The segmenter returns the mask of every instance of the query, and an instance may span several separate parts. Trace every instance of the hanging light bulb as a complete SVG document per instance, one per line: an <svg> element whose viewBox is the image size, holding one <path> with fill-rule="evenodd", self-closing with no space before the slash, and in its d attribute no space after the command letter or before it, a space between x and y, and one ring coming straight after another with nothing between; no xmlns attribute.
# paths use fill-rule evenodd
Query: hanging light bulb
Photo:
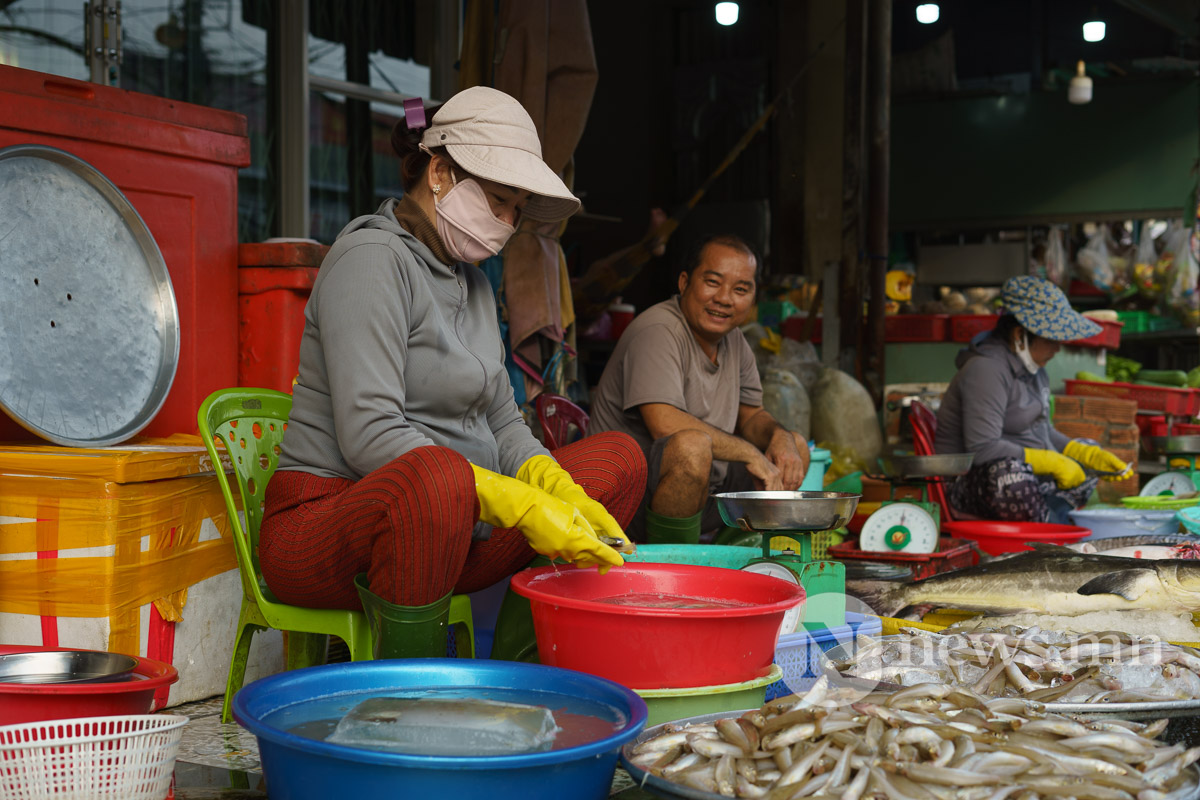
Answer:
<svg viewBox="0 0 1200 800"><path fill-rule="evenodd" d="M739 13L739 5L735 2L718 2L715 7L715 11L716 21L720 24L726 26L732 26L738 21Z"/></svg>
<svg viewBox="0 0 1200 800"><path fill-rule="evenodd" d="M937 21L940 16L940 9L937 3L924 3L916 6L916 17L919 22L925 24L931 24Z"/></svg>
<svg viewBox="0 0 1200 800"><path fill-rule="evenodd" d="M1084 23L1082 27L1084 40L1088 42L1098 42L1104 39L1106 32L1106 25L1104 21L1098 20L1092 20Z"/></svg>
<svg viewBox="0 0 1200 800"><path fill-rule="evenodd" d="M1068 89L1068 101L1073 104L1086 104L1092 100L1093 90L1093 80L1087 76L1085 62L1081 59L1077 64L1077 75L1071 79Z"/></svg>

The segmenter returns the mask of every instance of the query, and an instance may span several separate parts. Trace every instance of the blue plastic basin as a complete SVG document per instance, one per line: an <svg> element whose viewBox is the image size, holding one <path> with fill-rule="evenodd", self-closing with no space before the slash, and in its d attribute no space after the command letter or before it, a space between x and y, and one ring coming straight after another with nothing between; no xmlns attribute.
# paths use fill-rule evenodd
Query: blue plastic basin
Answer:
<svg viewBox="0 0 1200 800"><path fill-rule="evenodd" d="M1122 536L1170 534L1179 532L1179 525L1174 508L1162 510L1127 508L1085 508L1072 511L1069 514L1074 524L1091 530L1091 534L1084 541Z"/></svg>
<svg viewBox="0 0 1200 800"><path fill-rule="evenodd" d="M637 736L647 721L647 705L637 694L614 682L571 670L533 664L452 659L408 659L325 665L273 675L245 686L233 699L233 717L257 737L270 800L344 797L451 798L494 800L533 798L572 798L601 800L609 796L620 747ZM424 689L453 689L486 693L490 690L516 690L529 695L520 701L545 705L553 709L604 706L618 727L615 733L588 743L560 750L487 757L428 756L373 751L330 743L292 733L272 720L288 718L287 727L306 721L305 708L329 707L328 700L346 697L345 710L370 696L413 694Z"/></svg>

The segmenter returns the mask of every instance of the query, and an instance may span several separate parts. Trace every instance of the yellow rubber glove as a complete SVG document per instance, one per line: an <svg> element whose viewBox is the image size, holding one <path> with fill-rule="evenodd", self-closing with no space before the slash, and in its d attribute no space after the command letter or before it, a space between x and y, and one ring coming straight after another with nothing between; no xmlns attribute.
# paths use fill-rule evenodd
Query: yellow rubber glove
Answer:
<svg viewBox="0 0 1200 800"><path fill-rule="evenodd" d="M1024 452L1026 462L1033 468L1033 472L1038 475L1050 475L1054 477L1057 486L1061 489L1069 489L1077 487L1085 481L1086 477L1079 463L1066 456L1055 451L1042 449L1026 448Z"/></svg>
<svg viewBox="0 0 1200 800"><path fill-rule="evenodd" d="M616 551L599 541L590 524L576 507L524 482L472 465L480 507L480 519L496 527L519 529L535 551L552 559L561 558L581 566L598 566L603 573L611 566L620 566L625 562Z"/></svg>
<svg viewBox="0 0 1200 800"><path fill-rule="evenodd" d="M551 456L539 455L528 459L518 470L516 478L545 491L557 498L572 505L580 511L598 536L620 541L620 545L607 542L620 552L633 553L635 548L616 521L602 504L588 496L583 488L574 482L570 475Z"/></svg>
<svg viewBox="0 0 1200 800"><path fill-rule="evenodd" d="M1094 470L1111 473L1119 473L1115 475L1100 475L1101 479L1108 481L1118 481L1129 477L1132 473L1132 464L1127 464L1113 454L1097 446L1085 444L1077 440L1071 440L1064 449L1064 454L1069 457Z"/></svg>

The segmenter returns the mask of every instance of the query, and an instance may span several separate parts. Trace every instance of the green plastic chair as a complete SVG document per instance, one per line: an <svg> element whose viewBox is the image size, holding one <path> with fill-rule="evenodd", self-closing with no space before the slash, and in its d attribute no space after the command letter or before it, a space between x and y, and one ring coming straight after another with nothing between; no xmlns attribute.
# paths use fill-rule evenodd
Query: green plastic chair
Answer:
<svg viewBox="0 0 1200 800"><path fill-rule="evenodd" d="M373 649L369 625L361 611L305 608L282 603L273 596L261 575L258 557L258 538L263 513L265 489L278 464L280 446L293 400L290 395L273 390L256 388L231 388L212 393L202 404L197 414L199 430L215 469L228 511L243 590L243 595L222 712L222 722L230 722L232 698L243 684L253 634L270 628L288 632L286 666L288 670L324 663L329 634L345 640L352 661L371 660ZM470 599L465 594L452 597L449 624L454 627L457 656L474 657L474 635ZM241 504L246 513L244 529L216 445L219 438L233 463Z"/></svg>

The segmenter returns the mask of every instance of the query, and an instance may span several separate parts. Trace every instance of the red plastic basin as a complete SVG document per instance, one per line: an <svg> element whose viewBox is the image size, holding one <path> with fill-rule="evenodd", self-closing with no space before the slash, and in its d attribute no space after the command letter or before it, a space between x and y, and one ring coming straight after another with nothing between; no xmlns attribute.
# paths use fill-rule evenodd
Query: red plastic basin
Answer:
<svg viewBox="0 0 1200 800"><path fill-rule="evenodd" d="M152 712L156 690L173 683L179 678L176 668L169 664L138 656L138 664L133 671L135 679L109 683L37 684L0 683L0 725L80 717L137 714L146 714ZM82 648L45 647L26 645L0 645L0 654L55 650L86 650Z"/></svg>
<svg viewBox="0 0 1200 800"><path fill-rule="evenodd" d="M945 532L955 538L964 538L976 541L985 552L991 555L998 555L1034 549L1027 543L1036 542L1064 545L1079 541L1090 534L1090 529L1072 525L1045 523L990 521L957 521L944 523Z"/></svg>
<svg viewBox="0 0 1200 800"><path fill-rule="evenodd" d="M541 663L581 671L613 680L633 689L687 688L744 682L765 676L773 663L776 639L786 611L804 602L804 588L781 579L744 571L684 564L640 563L624 565L601 576L597 569L575 569L551 566L527 570L512 577L512 590L530 600ZM669 608L614 604L600 600L632 596L663 595L745 604L720 608Z"/></svg>

